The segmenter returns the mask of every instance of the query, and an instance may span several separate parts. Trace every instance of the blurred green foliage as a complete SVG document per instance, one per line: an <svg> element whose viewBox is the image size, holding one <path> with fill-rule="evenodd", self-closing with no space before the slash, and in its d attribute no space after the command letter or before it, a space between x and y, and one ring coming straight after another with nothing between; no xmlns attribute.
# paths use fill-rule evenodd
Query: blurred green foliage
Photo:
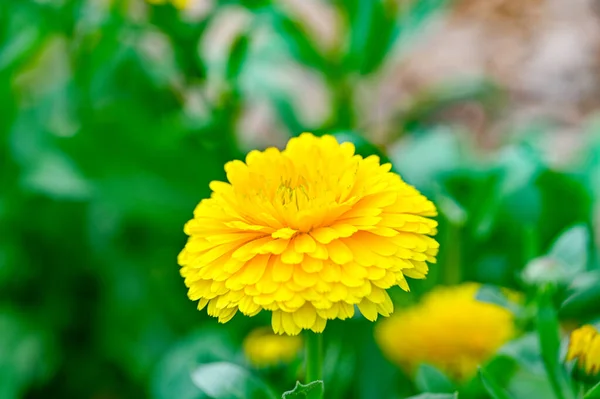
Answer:
<svg viewBox="0 0 600 399"><path fill-rule="evenodd" d="M531 398L532 392L569 392L567 371L560 365L556 310L563 320L597 321L600 279L593 216L599 194L600 146L598 125L591 124L584 162L562 171L549 166L541 150L542 135L529 131L493 154L479 152L464 129L442 125L437 115L445 106L475 100L494 113L506 100L500 86L480 79L444 83L417 96L397 118L397 135L384 144L373 145L356 121L355 83L377 73L399 41L417 33L421 24L445 9L443 0L404 1L356 0L331 2L340 18L343 45L325 51L298 18L275 1L223 1L198 18L189 18L169 4L151 5L136 1L38 1L4 0L0 3L0 265L0 398L179 398L236 397L228 385L204 387L216 374L230 375L233 381L253 381L252 389L281 392L291 389L302 372L293 367L261 371L268 386L246 367L239 343L252 326L269 324L267 314L251 319L239 317L222 327L188 302L175 257L186 241L181 229L197 202L209 194L208 182L224 178L223 163L242 156L247 149L240 144L246 130L238 123L251 93L243 83L257 27L268 25L282 44L277 50L323 79L332 98L331 114L321 126L306 125L292 100L274 89L266 92L287 137L308 130L356 142L358 153L389 159L406 180L432 198L439 208L441 257L426 281L413 282L412 295L393 290L395 302L406 305L435 285L471 280L522 290L538 298L536 272L544 277L557 266L560 277L536 314L536 299L526 304L522 323L529 332L509 345L481 371L481 378L459 388L461 398ZM329 324L326 335L325 381L327 398L400 398L432 391L414 398L452 398L453 383L433 367L422 368L414 381L385 360L373 340L372 325L359 318ZM227 6L245 9L253 21L233 38L220 65L209 64L198 48L212 23ZM190 94L197 94L201 109L190 108ZM218 369L197 366L217 361ZM539 345L534 332L536 321L540 335ZM219 84L211 84L215 70Z"/></svg>

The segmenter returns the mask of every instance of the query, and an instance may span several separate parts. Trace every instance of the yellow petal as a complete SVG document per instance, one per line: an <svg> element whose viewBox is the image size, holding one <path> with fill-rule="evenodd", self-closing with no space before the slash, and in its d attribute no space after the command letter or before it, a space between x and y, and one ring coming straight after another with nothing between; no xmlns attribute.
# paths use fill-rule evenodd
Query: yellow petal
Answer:
<svg viewBox="0 0 600 399"><path fill-rule="evenodd" d="M306 234L299 234L294 241L296 251L300 253L313 253L316 249L316 244L314 240L310 235Z"/></svg>
<svg viewBox="0 0 600 399"><path fill-rule="evenodd" d="M322 333L324 330L326 326L326 319L320 317L316 317L315 323L314 324L311 328L312 331L316 333Z"/></svg>
<svg viewBox="0 0 600 399"><path fill-rule="evenodd" d="M282 312L278 311L272 311L271 323L273 330L276 334L282 334L285 332L283 328L282 319Z"/></svg>
<svg viewBox="0 0 600 399"><path fill-rule="evenodd" d="M329 255L330 259L336 263L341 265L349 262L353 260L353 255L349 248L340 240L335 240L327 244L327 248Z"/></svg>
<svg viewBox="0 0 600 399"><path fill-rule="evenodd" d="M343 320L343 319L352 318L354 315L355 309L353 305L343 302L339 302L339 312L338 317Z"/></svg>
<svg viewBox="0 0 600 399"><path fill-rule="evenodd" d="M282 282L290 280L292 276L295 267L297 266L279 261L276 261L273 266L272 271L273 280L276 282Z"/></svg>
<svg viewBox="0 0 600 399"><path fill-rule="evenodd" d="M265 254L269 253L278 255L284 252L289 244L289 240L285 239L275 239L263 245L258 251L258 253Z"/></svg>
<svg viewBox="0 0 600 399"><path fill-rule="evenodd" d="M358 305L358 307L360 311L365 318L370 321L375 321L377 318L378 314L376 305L372 302L367 299L363 299Z"/></svg>
<svg viewBox="0 0 600 399"><path fill-rule="evenodd" d="M316 249L311 254L310 252L310 256L316 259L325 260L327 260L329 257L327 249L324 244L316 243Z"/></svg>
<svg viewBox="0 0 600 399"><path fill-rule="evenodd" d="M594 374L600 370L600 335L596 335L591 342L587 350L586 356L585 367L587 374Z"/></svg>
<svg viewBox="0 0 600 399"><path fill-rule="evenodd" d="M269 260L269 255L257 255L248 262L246 264L236 275L239 279L239 282L244 285L249 285L254 284L261 280L263 276Z"/></svg>
<svg viewBox="0 0 600 399"><path fill-rule="evenodd" d="M272 233L272 237L274 238L289 239L295 235L297 231L293 229L289 228L286 227L278 230Z"/></svg>
<svg viewBox="0 0 600 399"><path fill-rule="evenodd" d="M263 238L257 239L246 243L233 252L231 256L242 261L246 261L250 259L257 254L259 249L264 245L272 241L271 237L265 237Z"/></svg>
<svg viewBox="0 0 600 399"><path fill-rule="evenodd" d="M365 281L366 280L362 277L358 277L358 275L349 273L343 268L342 267L341 283L348 287L359 287L363 285Z"/></svg>
<svg viewBox="0 0 600 399"><path fill-rule="evenodd" d="M236 313L237 312L237 308L231 308L229 309L225 309L221 311L218 317L218 322L221 323L225 323L231 320Z"/></svg>
<svg viewBox="0 0 600 399"><path fill-rule="evenodd" d="M304 257L304 259L302 263L301 262L301 266L306 272L310 273L320 272L323 268L324 262L321 260L310 257Z"/></svg>
<svg viewBox="0 0 600 399"><path fill-rule="evenodd" d="M318 228L312 231L310 234L314 239L323 244L328 244L339 237L337 231L329 227L321 227L323 228Z"/></svg>
<svg viewBox="0 0 600 399"><path fill-rule="evenodd" d="M288 300L284 303L287 308L291 310L288 311L295 311L303 306L306 302L306 300L301 296L297 294L292 296L292 298Z"/></svg>
<svg viewBox="0 0 600 399"><path fill-rule="evenodd" d="M317 314L314 308L309 304L305 304L304 306L297 310L293 313L293 317L295 324L301 328L306 329L311 328L314 324L316 320Z"/></svg>
<svg viewBox="0 0 600 399"><path fill-rule="evenodd" d="M330 227L337 233L337 235L341 238L346 238L351 236L356 232L359 230L354 226L349 224L335 224Z"/></svg>
<svg viewBox="0 0 600 399"><path fill-rule="evenodd" d="M319 273L307 273L304 269L300 267L295 267L293 275L293 281L297 284L303 287L311 287L315 285L319 277Z"/></svg>
<svg viewBox="0 0 600 399"><path fill-rule="evenodd" d="M347 287L341 284L333 284L332 287L331 291L328 293L327 297L330 301L335 302L343 301L347 298L348 294L348 290Z"/></svg>
<svg viewBox="0 0 600 399"><path fill-rule="evenodd" d="M326 262L323 267L319 274L323 281L328 282L340 282L342 274L341 268L339 265L332 262Z"/></svg>
<svg viewBox="0 0 600 399"><path fill-rule="evenodd" d="M205 298L201 298L199 301L197 306L198 310L201 310L205 308L209 301L209 300Z"/></svg>
<svg viewBox="0 0 600 399"><path fill-rule="evenodd" d="M304 258L304 254L296 251L294 248L294 245L289 245L287 249L281 254L280 258L282 262L292 264L297 264L301 263Z"/></svg>
<svg viewBox="0 0 600 399"><path fill-rule="evenodd" d="M239 302L239 309L243 314L247 315L252 314L258 310L260 310L260 305L256 304L250 296L243 296Z"/></svg>
<svg viewBox="0 0 600 399"><path fill-rule="evenodd" d="M370 280L376 280L380 279L384 277L386 273L385 269L376 266L373 266L365 268L367 272L367 278Z"/></svg>
<svg viewBox="0 0 600 399"><path fill-rule="evenodd" d="M281 323L283 327L284 332L289 335L296 335L300 333L301 329L295 322L292 314L285 312L281 312Z"/></svg>

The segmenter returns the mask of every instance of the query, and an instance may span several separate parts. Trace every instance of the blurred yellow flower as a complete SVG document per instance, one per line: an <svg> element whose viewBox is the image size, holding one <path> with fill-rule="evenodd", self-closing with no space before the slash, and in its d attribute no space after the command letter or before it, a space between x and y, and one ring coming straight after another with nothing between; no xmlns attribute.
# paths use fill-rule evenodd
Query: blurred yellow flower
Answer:
<svg viewBox="0 0 600 399"><path fill-rule="evenodd" d="M397 313L389 319L382 322L376 329L376 339L384 354L408 372L414 372L421 363L427 363L437 367L453 378L459 380L471 377L476 371L478 365L487 360L506 342L514 335L514 315L508 310L498 305L477 301L475 297L481 285L473 283L466 283L453 287L439 287L426 294L419 304Z"/></svg>
<svg viewBox="0 0 600 399"><path fill-rule="evenodd" d="M302 339L298 336L275 335L270 328L261 328L253 331L245 338L243 346L246 357L252 365L259 368L263 368L293 361L302 347Z"/></svg>
<svg viewBox="0 0 600 399"><path fill-rule="evenodd" d="M173 4L173 6L181 10L186 9L188 8L191 2L191 0L146 0L148 3L156 5L162 4L169 3Z"/></svg>
<svg viewBox="0 0 600 399"><path fill-rule="evenodd" d="M578 364L588 374L594 374L600 372L600 334L592 325L585 325L580 328L572 332L567 355L567 362L578 358Z"/></svg>
<svg viewBox="0 0 600 399"><path fill-rule="evenodd" d="M430 235L436 234L437 222L426 217L437 215L433 204L391 170L391 164L380 165L378 157L354 155L355 149L352 143L339 144L333 136L316 137L307 133L290 140L285 150L269 148L263 152L251 151L244 161L232 161L225 165L228 182L211 181L212 196L199 202L194 212L194 218L185 225L184 231L190 236L178 259L190 299L199 300L198 309L208 306L208 314L226 323L238 310L251 317L264 309L272 312L272 326L275 333L297 335L303 328L322 333L328 319L344 319L354 316L354 304L368 320L374 321L379 314L387 316L394 310L386 289L398 284L404 291L409 289L405 277L424 278L428 270L427 261L434 262L439 245Z"/></svg>

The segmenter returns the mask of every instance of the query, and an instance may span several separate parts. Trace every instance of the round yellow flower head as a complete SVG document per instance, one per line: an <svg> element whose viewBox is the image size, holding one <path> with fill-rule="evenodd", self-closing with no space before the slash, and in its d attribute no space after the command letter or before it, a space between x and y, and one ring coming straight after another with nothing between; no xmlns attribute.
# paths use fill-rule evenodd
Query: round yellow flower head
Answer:
<svg viewBox="0 0 600 399"><path fill-rule="evenodd" d="M333 136L316 137L306 133L290 140L285 150L269 148L263 152L251 151L245 161L232 161L225 165L228 182L211 181L212 196L199 202L194 212L194 218L186 224L184 230L190 237L178 259L190 299L199 300L198 309L208 306L208 314L226 323L238 310L251 317L264 309L272 312L272 326L275 333L297 335L303 328L322 333L328 319L344 319L354 316L354 304L368 320L374 321L379 314L388 316L394 309L386 290L395 284L408 291L405 277L424 278L428 270L426 261L434 262L439 245L430 235L436 234L437 222L426 217L437 215L433 204L391 170L391 164L380 165L376 155L364 158L356 154L352 143L339 144Z"/></svg>
<svg viewBox="0 0 600 399"><path fill-rule="evenodd" d="M463 380L474 375L479 364L487 360L506 342L514 335L514 316L509 310L497 305L478 301L475 297L480 285L472 282L453 287L438 287L426 295L419 304L398 313L381 323L376 330L376 340L386 356L410 373L415 372L420 363L427 363L435 366L457 380Z"/></svg>
<svg viewBox="0 0 600 399"><path fill-rule="evenodd" d="M567 361L575 360L577 357L579 366L588 374L592 375L598 373L600 370L600 334L592 325L585 325L580 328L572 332L567 355Z"/></svg>
<svg viewBox="0 0 600 399"><path fill-rule="evenodd" d="M275 335L269 328L261 328L252 331L245 339L243 345L245 355L252 365L259 368L263 368L273 366L284 363L288 363L295 359L302 347L302 339L298 336Z"/></svg>

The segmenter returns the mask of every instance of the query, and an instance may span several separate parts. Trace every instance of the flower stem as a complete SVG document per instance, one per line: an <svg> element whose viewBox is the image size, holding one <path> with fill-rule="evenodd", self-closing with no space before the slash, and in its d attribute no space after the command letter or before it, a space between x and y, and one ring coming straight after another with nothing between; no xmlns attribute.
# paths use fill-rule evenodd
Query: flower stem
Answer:
<svg viewBox="0 0 600 399"><path fill-rule="evenodd" d="M455 285L461 282L463 277L462 275L461 264L461 227L457 224L451 221L450 220L447 227L446 248L447 252L445 265L446 264L445 270L444 283L448 285Z"/></svg>
<svg viewBox="0 0 600 399"><path fill-rule="evenodd" d="M315 333L308 331L305 337L306 359L306 384L315 381L322 380L322 362L323 342L321 333ZM317 391L312 391L309 394L309 399L322 399L322 393Z"/></svg>

